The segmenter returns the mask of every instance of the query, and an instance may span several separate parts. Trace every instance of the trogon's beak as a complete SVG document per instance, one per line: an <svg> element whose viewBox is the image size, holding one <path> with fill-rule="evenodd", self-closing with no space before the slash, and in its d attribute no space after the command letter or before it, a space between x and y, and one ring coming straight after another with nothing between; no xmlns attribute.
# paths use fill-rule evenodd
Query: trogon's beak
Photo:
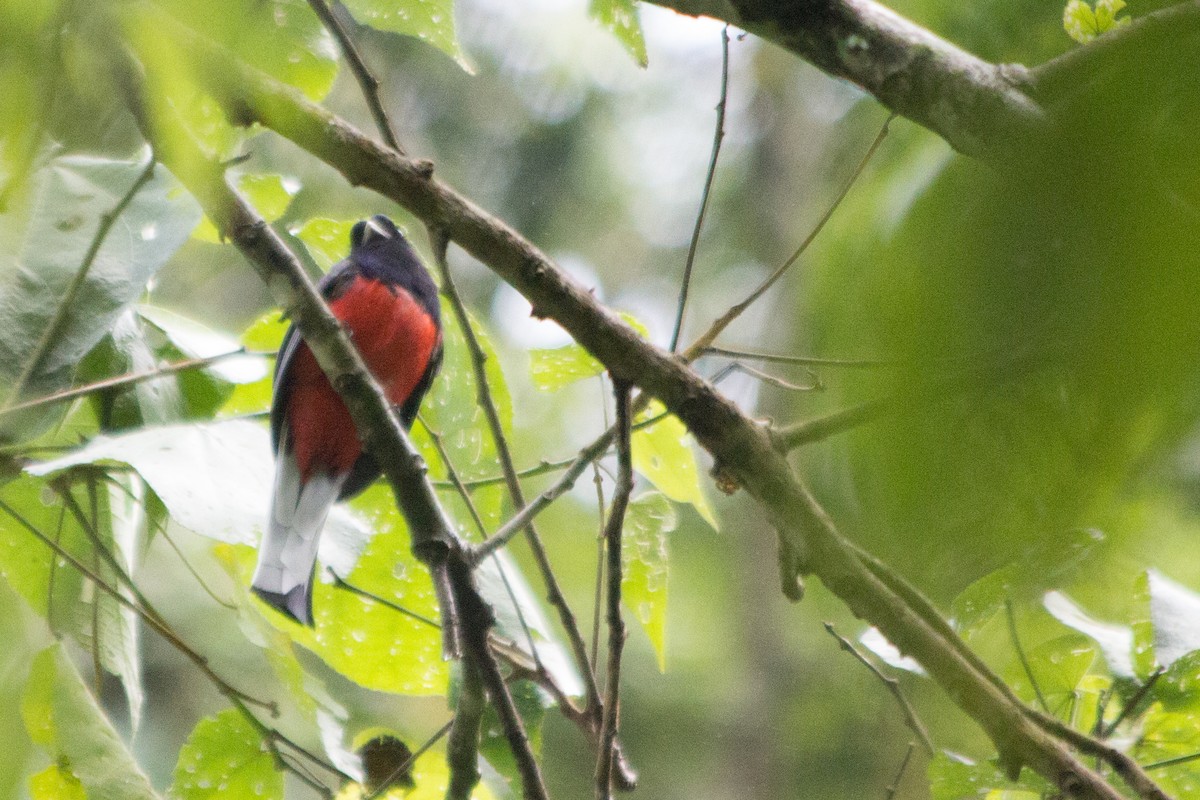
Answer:
<svg viewBox="0 0 1200 800"><path fill-rule="evenodd" d="M385 240L392 238L391 232L373 218L365 221L361 243L364 247L376 239Z"/></svg>

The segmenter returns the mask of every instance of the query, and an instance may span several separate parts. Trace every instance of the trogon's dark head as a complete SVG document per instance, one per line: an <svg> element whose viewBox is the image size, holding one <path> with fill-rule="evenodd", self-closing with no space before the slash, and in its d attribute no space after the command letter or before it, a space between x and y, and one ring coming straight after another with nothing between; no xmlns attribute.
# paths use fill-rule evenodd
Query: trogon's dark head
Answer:
<svg viewBox="0 0 1200 800"><path fill-rule="evenodd" d="M436 285L403 234L389 218L383 215L375 215L369 219L356 222L351 231L351 258L362 275L389 285L404 288L437 320L440 316Z"/></svg>

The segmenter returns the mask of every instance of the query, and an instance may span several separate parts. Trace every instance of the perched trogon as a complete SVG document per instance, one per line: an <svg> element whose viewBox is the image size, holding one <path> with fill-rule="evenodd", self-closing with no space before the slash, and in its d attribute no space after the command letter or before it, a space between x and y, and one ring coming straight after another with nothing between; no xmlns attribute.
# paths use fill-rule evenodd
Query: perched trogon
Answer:
<svg viewBox="0 0 1200 800"><path fill-rule="evenodd" d="M302 623L312 625L312 583L320 533L332 504L361 492L381 474L380 466L364 450L348 410L294 326L286 332L276 363L270 428L276 457L274 489L266 533L261 544L252 584L255 593L269 604ZM407 240L390 219L379 214L352 227L350 255L332 268L317 285L405 424L409 428L442 360L442 337L437 288Z"/></svg>

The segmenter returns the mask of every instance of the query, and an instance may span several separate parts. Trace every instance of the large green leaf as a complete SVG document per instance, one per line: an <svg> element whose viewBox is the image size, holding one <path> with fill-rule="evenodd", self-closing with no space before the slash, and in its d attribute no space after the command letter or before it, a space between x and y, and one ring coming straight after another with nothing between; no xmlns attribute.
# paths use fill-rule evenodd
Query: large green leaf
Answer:
<svg viewBox="0 0 1200 800"><path fill-rule="evenodd" d="M624 572L622 586L622 599L648 635L656 654L660 670L666 670L666 618L668 594L668 563L667 534L676 527L677 520L674 506L659 492L646 492L631 501L626 514L623 542Z"/></svg>
<svg viewBox="0 0 1200 800"><path fill-rule="evenodd" d="M54 759L82 784L90 800L155 800L157 795L91 695L61 645L55 645L41 652L34 661L23 701L22 709L31 738L47 750Z"/></svg>
<svg viewBox="0 0 1200 800"><path fill-rule="evenodd" d="M415 37L441 50L453 58L465 69L471 70L458 42L454 25L454 10L452 0L347 0L344 4L359 22L377 29Z"/></svg>
<svg viewBox="0 0 1200 800"><path fill-rule="evenodd" d="M283 776L276 768L275 758L265 746L259 733L236 709L229 709L199 722L180 751L170 795L181 800L238 800L251 797L266 800L283 797Z"/></svg>
<svg viewBox="0 0 1200 800"><path fill-rule="evenodd" d="M437 627L320 580L314 589L315 628L304 628L271 611L270 620L288 632L294 640L321 656L329 665L358 684L375 690L415 695L445 694L448 678L448 664L443 660L441 632ZM430 621L438 620L436 597L427 571L411 553L407 527L387 486L378 484L353 501L353 509L371 526L372 538L352 568L333 570L355 587Z"/></svg>
<svg viewBox="0 0 1200 800"><path fill-rule="evenodd" d="M199 218L199 207L160 166L118 217L84 276L81 268L104 214L110 212L143 172L145 160L124 161L72 154L54 159L36 175L37 189L23 244L14 261L0 261L0 384L11 386L25 371L30 373L21 393L27 398L66 387L81 359L100 341L122 312L142 294L149 279L183 243ZM8 418L0 436L28 436L17 423ZM47 333L57 315L63 319L57 328Z"/></svg>

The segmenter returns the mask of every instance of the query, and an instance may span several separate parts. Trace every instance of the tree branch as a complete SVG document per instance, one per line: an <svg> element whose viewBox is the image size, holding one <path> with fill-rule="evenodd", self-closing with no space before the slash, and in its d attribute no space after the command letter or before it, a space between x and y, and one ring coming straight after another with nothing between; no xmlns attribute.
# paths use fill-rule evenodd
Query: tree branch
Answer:
<svg viewBox="0 0 1200 800"><path fill-rule="evenodd" d="M850 80L891 110L938 134L961 153L996 164L1007 163L1012 157L1049 138L1050 128L1045 114L1020 88L1026 72L1022 66L993 64L976 57L871 0L651 0L684 14L713 16L784 47L833 77Z"/></svg>
<svg viewBox="0 0 1200 800"><path fill-rule="evenodd" d="M604 532L607 584L606 601L606 616L609 633L606 687L596 769L596 800L608 800L612 795L613 771L620 716L620 679L622 655L626 634L621 607L623 572L622 553L623 525L633 487L631 432L630 384L615 379L613 388L616 404L617 448L618 471L617 484Z"/></svg>

